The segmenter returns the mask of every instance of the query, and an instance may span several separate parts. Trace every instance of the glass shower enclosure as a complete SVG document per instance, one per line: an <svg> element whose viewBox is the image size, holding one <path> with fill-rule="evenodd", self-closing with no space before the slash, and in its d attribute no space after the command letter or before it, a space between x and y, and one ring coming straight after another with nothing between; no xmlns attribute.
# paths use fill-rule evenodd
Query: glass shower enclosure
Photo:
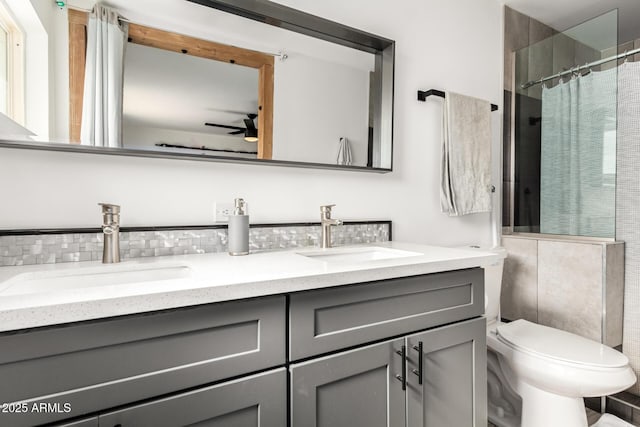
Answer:
<svg viewBox="0 0 640 427"><path fill-rule="evenodd" d="M511 232L607 238L615 238L616 133L617 119L618 60L607 60L617 55L618 37L618 16L615 10L562 32L556 32L548 38L515 52L512 110L511 166L510 205L506 207Z"/></svg>

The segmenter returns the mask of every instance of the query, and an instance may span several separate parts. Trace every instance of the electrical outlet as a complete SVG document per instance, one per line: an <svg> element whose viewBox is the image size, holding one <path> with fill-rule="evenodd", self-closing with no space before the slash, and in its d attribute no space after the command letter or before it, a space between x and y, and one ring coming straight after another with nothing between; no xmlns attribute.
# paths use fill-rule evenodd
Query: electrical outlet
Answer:
<svg viewBox="0 0 640 427"><path fill-rule="evenodd" d="M233 203L227 202L214 202L214 222L228 222L229 217L233 212L234 207Z"/></svg>

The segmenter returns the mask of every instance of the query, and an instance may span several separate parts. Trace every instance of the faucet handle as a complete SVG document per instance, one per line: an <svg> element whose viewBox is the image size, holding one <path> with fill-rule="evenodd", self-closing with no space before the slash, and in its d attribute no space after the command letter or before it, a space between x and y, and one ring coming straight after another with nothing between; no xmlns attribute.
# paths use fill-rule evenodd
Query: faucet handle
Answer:
<svg viewBox="0 0 640 427"><path fill-rule="evenodd" d="M112 228L118 228L120 220L120 206L112 204L104 203L98 203L102 207L103 223L102 227L105 234L110 234L108 231Z"/></svg>
<svg viewBox="0 0 640 427"><path fill-rule="evenodd" d="M102 213L105 214L119 214L120 212L120 206L118 205L106 203L98 203L98 205L102 207Z"/></svg>
<svg viewBox="0 0 640 427"><path fill-rule="evenodd" d="M332 208L336 206L335 204L331 204L327 205L321 205L320 207L320 211L324 213L325 212L331 212Z"/></svg>

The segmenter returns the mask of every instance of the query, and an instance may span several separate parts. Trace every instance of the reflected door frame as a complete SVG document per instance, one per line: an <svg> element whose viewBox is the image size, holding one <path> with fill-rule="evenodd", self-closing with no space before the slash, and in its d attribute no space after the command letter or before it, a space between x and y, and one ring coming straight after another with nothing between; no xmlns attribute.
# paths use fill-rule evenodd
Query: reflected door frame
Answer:
<svg viewBox="0 0 640 427"><path fill-rule="evenodd" d="M273 143L273 110L274 88L274 56L264 53L156 29L129 22L128 42L142 45L228 63L254 68L258 70L258 126L257 159L272 159ZM79 144L86 58L86 29L89 13L69 8L68 11L69 29L70 107L70 138L73 143Z"/></svg>

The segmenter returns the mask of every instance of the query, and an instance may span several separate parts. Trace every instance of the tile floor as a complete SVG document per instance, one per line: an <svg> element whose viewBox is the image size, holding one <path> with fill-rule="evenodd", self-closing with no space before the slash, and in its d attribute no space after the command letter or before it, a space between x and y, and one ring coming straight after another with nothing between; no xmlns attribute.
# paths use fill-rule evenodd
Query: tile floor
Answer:
<svg viewBox="0 0 640 427"><path fill-rule="evenodd" d="M587 414L588 425L590 426L595 423L597 422L601 415L600 413L595 411L588 408L586 408Z"/></svg>
<svg viewBox="0 0 640 427"><path fill-rule="evenodd" d="M635 426L640 426L640 396L637 396L628 392L621 392L611 397L607 402L607 407L608 411L622 419L626 420Z"/></svg>
<svg viewBox="0 0 640 427"><path fill-rule="evenodd" d="M597 421L600 417L600 413L599 413L588 408L586 409L587 413L588 425L590 426L595 423L597 422ZM496 426L490 422L488 422L488 427L498 427Z"/></svg>

